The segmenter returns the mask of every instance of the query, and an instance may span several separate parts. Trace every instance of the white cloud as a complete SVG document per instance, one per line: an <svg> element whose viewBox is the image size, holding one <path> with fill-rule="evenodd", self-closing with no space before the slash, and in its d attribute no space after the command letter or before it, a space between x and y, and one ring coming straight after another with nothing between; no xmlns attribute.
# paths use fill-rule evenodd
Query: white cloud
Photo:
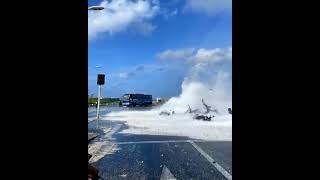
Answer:
<svg viewBox="0 0 320 180"><path fill-rule="evenodd" d="M154 30L155 26L150 23L150 20L158 13L159 9L159 5L155 1L151 2L152 1L138 0L134 1L128 0L113 0L111 1L104 1L98 6L103 6L105 9L101 11L88 11L88 36L89 40L96 38L99 34L106 33L112 34L120 32L128 29L132 25L136 25L132 27L139 27L138 29L144 34L153 30Z"/></svg>
<svg viewBox="0 0 320 180"><path fill-rule="evenodd" d="M126 80L134 76L135 76L135 72L120 72L122 73L112 74L111 77L119 79L123 79Z"/></svg>
<svg viewBox="0 0 320 180"><path fill-rule="evenodd" d="M126 79L130 76L129 75L128 73L119 73L118 76L118 78L122 79Z"/></svg>
<svg viewBox="0 0 320 180"><path fill-rule="evenodd" d="M122 72L110 74L110 77L113 78L125 80L127 80L138 75L144 74L147 73L151 73L159 69L160 67L161 66L153 65L149 65L143 64L145 65L139 65L134 67L128 68L126 72Z"/></svg>
<svg viewBox="0 0 320 180"><path fill-rule="evenodd" d="M190 74L188 78L194 80L194 79L205 78L205 74L202 72L207 72L210 68L214 67L219 64L224 64L232 61L232 48L222 48L208 49L202 48L198 49L190 48L189 49L171 50L167 50L161 53L157 54L157 58L158 58L166 62L169 61L177 61L185 63L191 66L182 67L188 69ZM163 64L143 64L129 68L125 71L110 74L108 77L123 80L128 80L134 77L147 75L151 73L158 72L170 69L170 64L165 63Z"/></svg>
<svg viewBox="0 0 320 180"><path fill-rule="evenodd" d="M106 76L110 79L125 80L129 79L131 76L134 76L134 74L130 72L120 72L118 73L111 73L107 75Z"/></svg>
<svg viewBox="0 0 320 180"><path fill-rule="evenodd" d="M134 30L143 35L148 35L154 30L157 28L155 25L145 22L138 22L140 23L136 23L132 26Z"/></svg>
<svg viewBox="0 0 320 180"><path fill-rule="evenodd" d="M195 50L196 49L190 48L188 49L172 50L170 50L170 49L160 53L156 55L157 58L161 60L183 60L187 59L194 54Z"/></svg>
<svg viewBox="0 0 320 180"><path fill-rule="evenodd" d="M210 63L215 64L222 62L229 61L233 60L232 59L232 48L224 49L217 48L215 49L208 49L200 48L202 49L198 49L195 54L191 57L190 58L191 61L199 63L198 62Z"/></svg>
<svg viewBox="0 0 320 180"><path fill-rule="evenodd" d="M171 17L176 16L178 13L178 9L176 9L170 12L168 11L170 10L163 10L162 15L163 13L163 17L167 20Z"/></svg>
<svg viewBox="0 0 320 180"><path fill-rule="evenodd" d="M171 50L167 50L156 55L157 58L161 60L181 60L199 66L213 65L224 62L233 60L232 59L232 48L228 48L224 49L219 48L211 49L207 49L203 48L197 49L190 48L190 49Z"/></svg>
<svg viewBox="0 0 320 180"><path fill-rule="evenodd" d="M209 15L213 15L224 11L226 10L230 10L232 7L232 0L187 0L185 8L186 10L190 10L194 12L203 12Z"/></svg>

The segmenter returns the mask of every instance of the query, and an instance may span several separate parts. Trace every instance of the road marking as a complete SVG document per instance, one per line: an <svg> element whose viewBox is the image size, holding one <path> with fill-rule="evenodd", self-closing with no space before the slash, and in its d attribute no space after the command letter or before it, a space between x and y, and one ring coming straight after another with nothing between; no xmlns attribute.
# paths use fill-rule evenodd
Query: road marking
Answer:
<svg viewBox="0 0 320 180"><path fill-rule="evenodd" d="M168 140L164 141L140 141L124 142L114 142L114 144L122 145L125 144L142 144L157 143L179 143L183 142L188 143L191 141L189 140ZM192 140L195 142L209 142L211 141L197 140Z"/></svg>
<svg viewBox="0 0 320 180"><path fill-rule="evenodd" d="M232 180L232 175L228 172L211 157L200 148L195 142L213 142L215 141L197 140L169 140L165 141L142 141L122 142L114 142L113 141L112 146L117 145L136 144L142 144L161 143L189 143L203 156L208 160L210 164L214 166L226 179L231 180ZM162 172L160 180L176 180L176 179L165 165L162 170ZM113 134L121 128L121 125L113 129L108 135Z"/></svg>
<svg viewBox="0 0 320 180"><path fill-rule="evenodd" d="M161 180L176 180L175 176L171 173L169 169L164 165L163 170L162 168L162 173L160 179Z"/></svg>
<svg viewBox="0 0 320 180"><path fill-rule="evenodd" d="M232 180L232 175L231 175L221 166L211 157L206 153L197 145L192 141L189 141L190 144L197 150L199 150L197 151L208 160L210 164L211 164L223 175L229 180Z"/></svg>

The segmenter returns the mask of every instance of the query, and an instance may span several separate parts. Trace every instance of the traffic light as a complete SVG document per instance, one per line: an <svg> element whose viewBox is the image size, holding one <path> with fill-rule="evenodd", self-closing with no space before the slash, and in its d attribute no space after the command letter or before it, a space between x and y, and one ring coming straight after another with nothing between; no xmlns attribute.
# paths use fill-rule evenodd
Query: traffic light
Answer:
<svg viewBox="0 0 320 180"><path fill-rule="evenodd" d="M97 83L99 85L104 85L105 81L105 75L103 74L98 74Z"/></svg>

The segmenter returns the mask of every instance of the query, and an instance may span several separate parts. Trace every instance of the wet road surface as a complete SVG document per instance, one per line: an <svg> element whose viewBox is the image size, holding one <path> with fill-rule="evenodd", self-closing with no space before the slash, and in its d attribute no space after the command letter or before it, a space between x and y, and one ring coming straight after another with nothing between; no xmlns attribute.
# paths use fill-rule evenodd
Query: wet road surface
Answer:
<svg viewBox="0 0 320 180"><path fill-rule="evenodd" d="M232 179L232 141L204 141L178 136L137 135L119 133L124 129L129 128L122 122L103 121L99 122L100 130L95 130L95 121L88 122L89 132L94 132L100 135L92 142L109 142L104 146L108 146L111 151L92 163L99 169L100 176L104 179L150 179L154 180L173 179ZM108 131L100 129L108 127Z"/></svg>

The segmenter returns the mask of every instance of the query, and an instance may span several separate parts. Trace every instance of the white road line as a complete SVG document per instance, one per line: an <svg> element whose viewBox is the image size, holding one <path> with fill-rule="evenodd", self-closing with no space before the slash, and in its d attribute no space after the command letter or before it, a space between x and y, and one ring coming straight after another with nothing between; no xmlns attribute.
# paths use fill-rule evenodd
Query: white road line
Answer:
<svg viewBox="0 0 320 180"><path fill-rule="evenodd" d="M211 157L206 153L197 145L192 141L189 141L192 146L196 149L198 150L198 152L204 156L217 170L229 180L232 180L232 175L231 175L221 166Z"/></svg>
<svg viewBox="0 0 320 180"><path fill-rule="evenodd" d="M140 141L124 142L115 142L114 144L122 145L123 144L142 144L157 143L179 143L183 142L188 143L191 141L189 140L169 140L165 141ZM200 142L209 142L207 141L199 140L195 140L193 141Z"/></svg>
<svg viewBox="0 0 320 180"><path fill-rule="evenodd" d="M160 179L161 180L177 180L175 177L165 165L164 166L162 170L162 173Z"/></svg>

